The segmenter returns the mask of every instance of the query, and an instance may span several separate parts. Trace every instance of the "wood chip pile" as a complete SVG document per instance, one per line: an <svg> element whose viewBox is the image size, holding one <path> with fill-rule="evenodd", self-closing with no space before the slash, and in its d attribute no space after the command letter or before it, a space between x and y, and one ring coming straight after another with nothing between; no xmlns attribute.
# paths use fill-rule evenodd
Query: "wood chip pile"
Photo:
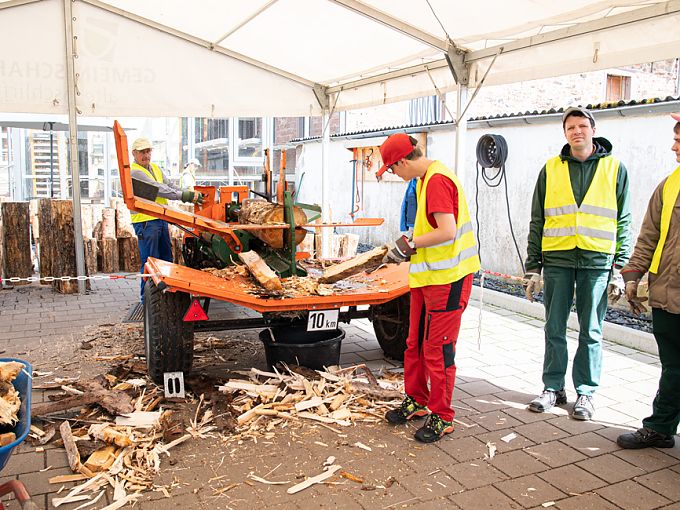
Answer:
<svg viewBox="0 0 680 510"><path fill-rule="evenodd" d="M19 393L14 387L13 382L17 376L24 368L24 364L16 362L0 362L0 447L10 444L16 440L16 436L13 431L18 421L18 414L21 404Z"/></svg>
<svg viewBox="0 0 680 510"><path fill-rule="evenodd" d="M316 371L300 367L284 367L282 371L266 372L255 369L241 373L249 377L250 381L230 380L218 389L232 395L231 405L240 413L237 417L238 431L234 438L239 439L263 435L267 438L273 437L277 428L286 427L295 422L313 421L336 432L341 432L336 427L347 427L359 422L377 423L384 419L384 413L403 397L403 377L399 374L386 373L378 380L365 364L346 368L331 367L325 371Z"/></svg>
<svg viewBox="0 0 680 510"><path fill-rule="evenodd" d="M403 397L403 377L399 374L385 374L377 378L365 364L347 368L332 367L325 371L317 371L295 366L284 366L272 373L255 369L231 372L242 378L224 380L217 388L214 380L189 378L187 383L199 397L189 393L186 399L166 401L163 391L145 378L135 376L145 367L133 361L126 361L107 374L83 382L56 377L53 382L34 385L38 389L61 389L61 394L49 396L51 401L34 405L31 413L41 426L31 426L30 442L39 447L60 436L73 474L51 477L48 482L55 484L83 481L64 495L52 499L53 506L82 501L84 505L94 504L111 486L114 501L108 509L118 508L138 498L143 492L153 490L164 492L168 496L172 486L162 487L154 485L154 479L172 448L190 439L220 439L225 442L270 438L283 429L315 424L341 434L343 428L358 423L376 423L382 420L385 412ZM76 408L78 414L62 415Z"/></svg>

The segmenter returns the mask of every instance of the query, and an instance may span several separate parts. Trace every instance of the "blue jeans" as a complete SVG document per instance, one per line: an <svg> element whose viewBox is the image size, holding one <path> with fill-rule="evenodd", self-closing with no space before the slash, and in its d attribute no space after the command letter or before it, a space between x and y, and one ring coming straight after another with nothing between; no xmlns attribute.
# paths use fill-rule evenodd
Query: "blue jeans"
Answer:
<svg viewBox="0 0 680 510"><path fill-rule="evenodd" d="M575 297L579 328L578 345L573 363L572 378L577 394L592 395L599 386L602 358L602 326L607 308L607 289L611 271L603 269L581 269L547 266L543 270L544 282L544 302L546 313L545 336L545 352L543 370L543 378L544 388L553 391L563 389L568 362L568 354L566 337L567 321Z"/></svg>
<svg viewBox="0 0 680 510"><path fill-rule="evenodd" d="M133 226L138 239L138 244L140 252L141 264L141 272L144 273L144 266L148 257L152 257L171 262L173 261L172 248L167 222L163 220L157 219L143 222L134 223ZM144 288L146 279L142 278L140 284L140 301L144 303Z"/></svg>

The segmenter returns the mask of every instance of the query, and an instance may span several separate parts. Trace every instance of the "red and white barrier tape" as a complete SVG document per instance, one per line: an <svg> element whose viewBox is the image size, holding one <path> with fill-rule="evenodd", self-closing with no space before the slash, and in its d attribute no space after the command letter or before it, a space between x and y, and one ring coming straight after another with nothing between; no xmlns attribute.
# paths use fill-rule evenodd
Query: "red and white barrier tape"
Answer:
<svg viewBox="0 0 680 510"><path fill-rule="evenodd" d="M81 276L72 276L52 277L48 276L44 277L35 276L29 277L20 277L0 278L1 283L37 282L44 282L48 283L56 281L76 281L99 280L137 279L142 278L148 278L153 275L147 274L127 274L123 275L117 274L107 274L105 275Z"/></svg>

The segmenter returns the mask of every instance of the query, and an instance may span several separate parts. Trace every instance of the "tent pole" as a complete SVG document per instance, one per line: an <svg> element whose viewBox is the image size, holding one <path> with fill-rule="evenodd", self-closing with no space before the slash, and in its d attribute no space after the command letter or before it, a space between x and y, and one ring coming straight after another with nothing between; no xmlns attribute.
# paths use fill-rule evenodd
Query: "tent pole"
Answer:
<svg viewBox="0 0 680 510"><path fill-rule="evenodd" d="M330 195L329 164L330 138L330 112L328 108L324 108L322 116L322 146L321 144L322 155L322 223L331 223L329 199ZM324 258L329 258L331 254L330 251L330 241L333 230L330 228L321 228L322 244L321 242L322 250L321 256Z"/></svg>
<svg viewBox="0 0 680 510"><path fill-rule="evenodd" d="M455 172L464 189L465 148L467 129L467 120L464 118L459 118L456 125L455 138ZM457 106L456 111L458 116L463 110L467 102L468 90L468 86L466 85L458 84L457 101Z"/></svg>
<svg viewBox="0 0 680 510"><path fill-rule="evenodd" d="M69 125L69 157L71 171L75 251L77 276L85 276L84 246L83 239L81 213L80 190L77 130L76 89L74 66L75 53L73 35L73 23L72 0L63 0L64 12L66 61ZM85 280L78 280L78 292L84 294L86 290ZM58 275L62 277L71 275Z"/></svg>

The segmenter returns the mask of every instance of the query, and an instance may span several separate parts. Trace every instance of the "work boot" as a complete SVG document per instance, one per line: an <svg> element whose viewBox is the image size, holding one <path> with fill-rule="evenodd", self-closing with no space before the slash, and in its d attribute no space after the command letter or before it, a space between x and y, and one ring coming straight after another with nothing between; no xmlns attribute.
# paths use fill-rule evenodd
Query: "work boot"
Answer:
<svg viewBox="0 0 680 510"><path fill-rule="evenodd" d="M544 390L542 394L531 402L529 403L528 408L531 411L539 413L547 411L554 407L556 405L562 405L567 403L567 399L565 389L555 391L551 390Z"/></svg>
<svg viewBox="0 0 680 510"><path fill-rule="evenodd" d="M652 429L645 427L643 427L632 433L626 433L618 436L617 443L620 447L627 449L640 449L649 447L666 448L672 448L675 443L674 437L669 435L662 434Z"/></svg>
<svg viewBox="0 0 680 510"><path fill-rule="evenodd" d="M590 395L585 395L579 394L573 408L572 416L574 419L586 421L591 420L593 416L595 411L593 403L593 397Z"/></svg>
<svg viewBox="0 0 680 510"><path fill-rule="evenodd" d="M454 431L453 422L449 422L445 421L436 414L432 413L428 418L423 427L417 430L414 436L416 440L425 443L430 443L438 441L441 437Z"/></svg>
<svg viewBox="0 0 680 510"><path fill-rule="evenodd" d="M385 415L386 420L390 423L395 424L403 424L412 419L422 417L428 414L428 410L426 406L423 406L417 403L414 399L407 395L401 404L399 408L388 411Z"/></svg>

